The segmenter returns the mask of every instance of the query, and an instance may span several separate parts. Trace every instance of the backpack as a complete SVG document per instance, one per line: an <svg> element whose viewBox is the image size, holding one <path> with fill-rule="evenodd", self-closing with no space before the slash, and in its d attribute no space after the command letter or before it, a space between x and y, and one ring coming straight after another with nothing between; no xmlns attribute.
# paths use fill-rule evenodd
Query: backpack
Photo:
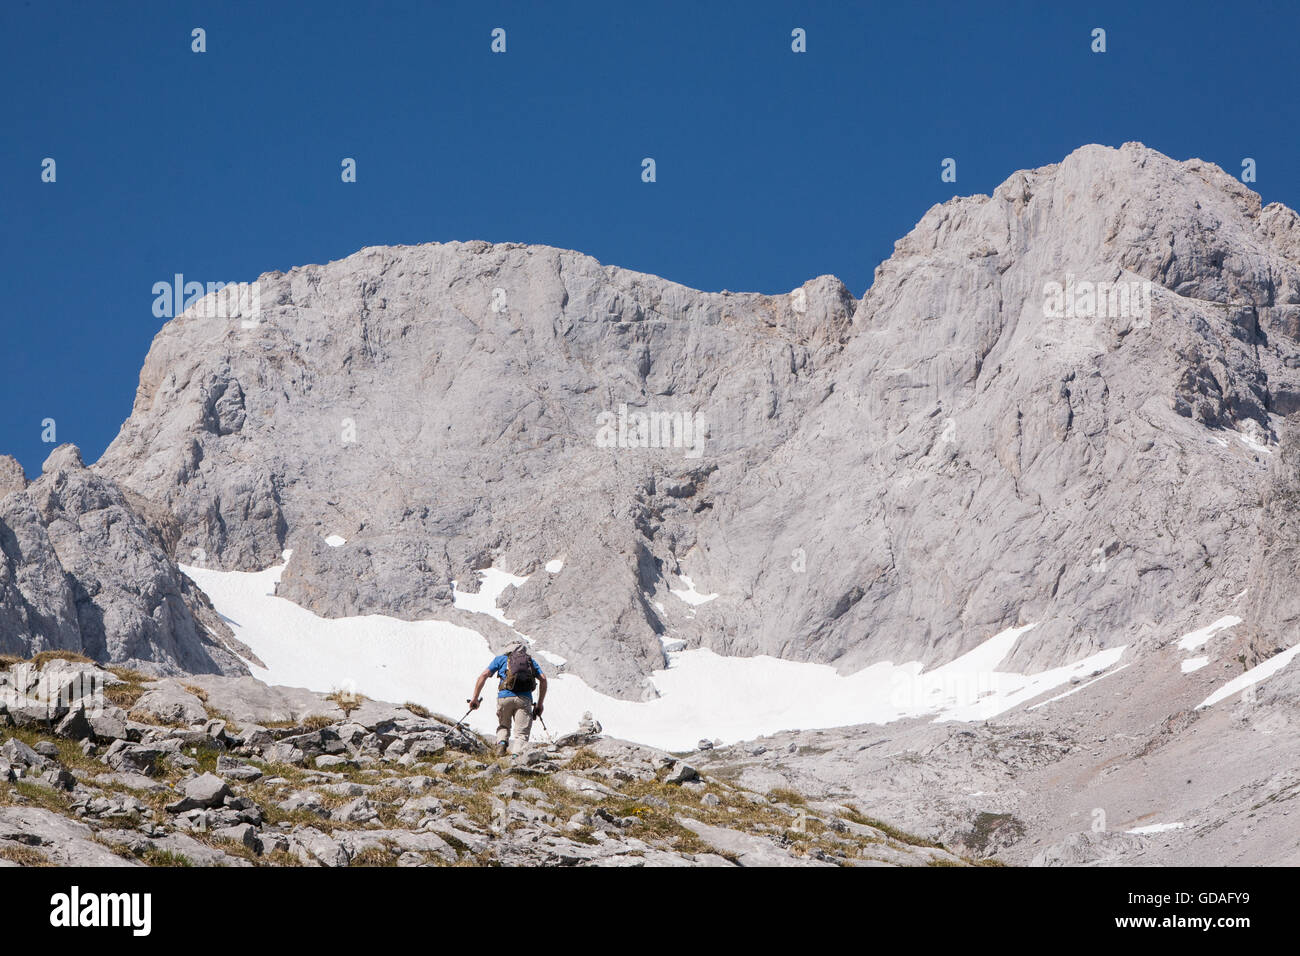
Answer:
<svg viewBox="0 0 1300 956"><path fill-rule="evenodd" d="M536 682L532 660L527 651L526 647L521 644L512 649L507 656L505 677L501 680L501 688L521 694L531 693L535 687Z"/></svg>

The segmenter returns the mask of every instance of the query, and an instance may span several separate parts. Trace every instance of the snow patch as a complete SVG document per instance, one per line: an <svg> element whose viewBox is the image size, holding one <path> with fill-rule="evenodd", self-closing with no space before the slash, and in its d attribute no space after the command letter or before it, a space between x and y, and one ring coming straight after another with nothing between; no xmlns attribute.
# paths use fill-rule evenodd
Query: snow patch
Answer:
<svg viewBox="0 0 1300 956"><path fill-rule="evenodd" d="M687 586L683 589L670 589L670 592L686 603L695 606L701 605L717 598L718 594L703 595L698 592L694 583L691 578L685 575L679 575L679 579Z"/></svg>
<svg viewBox="0 0 1300 956"><path fill-rule="evenodd" d="M478 570L480 585L478 593L471 593L458 590L456 581L452 581L454 605L456 608L476 613L483 613L508 626L513 626L514 621L507 619L497 606L497 600L508 586L519 587L529 578L517 576L496 568Z"/></svg>
<svg viewBox="0 0 1300 956"><path fill-rule="evenodd" d="M1066 698L1084 689L1101 680L1114 675L1132 665L1132 662L1103 673L1091 680L1082 683L1065 692L1033 705L1026 709L1031 711Z"/></svg>
<svg viewBox="0 0 1300 956"><path fill-rule="evenodd" d="M1248 431L1238 433L1239 440L1253 451L1270 455L1273 453L1266 443L1259 440L1259 434L1257 430L1254 434Z"/></svg>
<svg viewBox="0 0 1300 956"><path fill-rule="evenodd" d="M331 547L339 547L346 544L346 539L336 534L325 537L324 541Z"/></svg>
<svg viewBox="0 0 1300 956"><path fill-rule="evenodd" d="M1181 822L1168 823L1149 825L1127 830L1126 833L1142 835L1160 833L1184 828L1185 824Z"/></svg>
<svg viewBox="0 0 1300 956"><path fill-rule="evenodd" d="M1181 662L1181 672L1185 674L1194 672L1208 665L1209 663L1209 658L1204 656L1187 659Z"/></svg>
<svg viewBox="0 0 1300 956"><path fill-rule="evenodd" d="M544 567L547 572L553 574L559 573L563 567L563 559L557 558L546 563Z"/></svg>
<svg viewBox="0 0 1300 956"><path fill-rule="evenodd" d="M1213 693L1204 701L1198 705L1197 709L1211 706L1246 688L1254 685L1286 667L1300 651L1299 643L1259 664L1228 682Z"/></svg>
<svg viewBox="0 0 1300 956"><path fill-rule="evenodd" d="M1104 650L1083 660L1030 676L995 670L1029 626L998 633L960 658L926 672L919 662L880 662L847 676L826 665L764 657L723 657L708 649L668 650L669 666L650 675L659 697L644 701L621 700L602 694L571 673L552 676L547 702L551 728L558 734L575 727L584 711L592 711L610 735L670 750L690 750L701 737L732 743L793 729L817 729L929 716L937 721L975 721L991 718L1049 690L1112 665L1125 649ZM472 682L496 653L480 632L445 621L404 621L379 614L328 620L273 594L284 565L257 572L224 572L185 566L181 569L205 592L236 634L266 666L249 665L253 675L268 683L309 688L324 693L345 685L375 699L397 702L414 701L441 713L459 715ZM501 619L495 601L505 588L525 580L498 569L486 569L477 595L457 592L457 606ZM483 707L468 718L472 728L488 734L495 730L495 716ZM745 707L736 706L737 687L743 689Z"/></svg>
<svg viewBox="0 0 1300 956"><path fill-rule="evenodd" d="M1240 617L1230 615L1221 618L1208 626L1184 635L1177 643L1179 650L1192 651L1197 649L1207 642L1212 635L1219 631L1242 623Z"/></svg>

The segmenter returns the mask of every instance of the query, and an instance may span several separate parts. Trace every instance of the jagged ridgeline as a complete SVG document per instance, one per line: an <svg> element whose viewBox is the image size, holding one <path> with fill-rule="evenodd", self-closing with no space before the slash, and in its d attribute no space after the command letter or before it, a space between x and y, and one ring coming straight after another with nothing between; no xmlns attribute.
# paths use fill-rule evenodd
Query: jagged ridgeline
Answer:
<svg viewBox="0 0 1300 956"><path fill-rule="evenodd" d="M1220 606L1254 575L1270 580L1291 572L1256 551L1271 453L1300 396L1300 225L1291 209L1270 205L1215 166L1130 145L1082 147L1058 164L1014 174L992 193L935 205L881 266L861 301L829 275L782 295L704 293L555 248L476 242L369 248L338 262L259 277L257 315L217 316L195 307L164 325L147 356L131 415L102 459L88 470L61 451L29 488L10 465L0 506L0 647L18 653L60 646L136 666L195 671L238 668L217 624L203 627L203 600L174 564L260 571L294 550L278 593L326 617L381 613L408 619L445 617L453 585L492 565L523 576L562 554L562 572L536 575L504 596L506 615L596 688L628 698L648 694L645 676L664 663L664 634L729 655L767 654L854 670L878 660L946 662L1007 627L1035 622L1006 663L1029 671L1198 624L1197 603ZM691 605L667 596L683 574L716 599ZM1261 612L1245 623L1267 643L1284 620Z"/></svg>

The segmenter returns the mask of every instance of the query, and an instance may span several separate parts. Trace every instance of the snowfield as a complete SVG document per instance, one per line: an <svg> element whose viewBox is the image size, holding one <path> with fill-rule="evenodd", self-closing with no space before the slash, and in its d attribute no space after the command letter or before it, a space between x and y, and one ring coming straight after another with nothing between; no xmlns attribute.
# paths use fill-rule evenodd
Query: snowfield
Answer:
<svg viewBox="0 0 1300 956"><path fill-rule="evenodd" d="M670 588L670 592L688 605L697 606L718 598L717 594L702 595L698 592L692 579L684 574L679 576L680 580L685 584L685 588L677 589Z"/></svg>
<svg viewBox="0 0 1300 956"><path fill-rule="evenodd" d="M1250 669L1224 684L1197 707L1199 709L1211 706L1262 681L1285 667L1300 651L1300 644L1296 644L1287 650L1274 656Z"/></svg>
<svg viewBox="0 0 1300 956"><path fill-rule="evenodd" d="M1229 628L1241 623L1240 617L1230 615L1221 618L1206 627L1191 632L1183 636L1176 644L1179 649L1187 651L1194 651L1209 641L1212 636L1219 631Z"/></svg>
<svg viewBox="0 0 1300 956"><path fill-rule="evenodd" d="M1167 832L1184 828L1185 824L1181 822L1149 825L1127 830L1125 832L1130 834L1147 835Z"/></svg>
<svg viewBox="0 0 1300 956"><path fill-rule="evenodd" d="M976 721L990 718L1055 688L1111 668L1125 652L1123 647L1104 650L1077 662L1029 676L995 670L1031 625L1001 632L955 660L925 672L919 663L876 663L850 676L839 675L831 666L760 657L724 657L706 649L667 651L669 666L650 677L660 697L647 701L622 701L597 692L574 674L551 675L546 721L555 735L573 730L584 711L590 711L611 735L674 751L692 750L701 738L731 743L785 730L826 728L933 715L936 721ZM328 620L273 594L285 564L259 572L225 572L185 566L181 569L204 591L240 641L248 645L266 666L248 665L255 676L268 683L309 688L321 692L343 689L398 703L412 701L457 718L463 713L475 678L497 652L478 631L443 621L404 621L379 614ZM505 589L526 580L498 569L482 570L479 594L455 591L455 606L510 624L495 604ZM476 730L490 734L496 727L490 698L467 722ZM544 666L557 657L534 646ZM735 707L736 689L743 688L745 707Z"/></svg>

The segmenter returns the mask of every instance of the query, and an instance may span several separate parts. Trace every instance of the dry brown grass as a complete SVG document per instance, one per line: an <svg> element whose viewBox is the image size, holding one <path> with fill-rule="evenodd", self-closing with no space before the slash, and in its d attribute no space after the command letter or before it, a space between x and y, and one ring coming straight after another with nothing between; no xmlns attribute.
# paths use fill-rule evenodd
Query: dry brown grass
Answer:
<svg viewBox="0 0 1300 956"><path fill-rule="evenodd" d="M359 708L367 698L362 694L355 692L343 690L336 690L324 698L337 704L347 717L350 713Z"/></svg>
<svg viewBox="0 0 1300 956"><path fill-rule="evenodd" d="M129 683L140 684L144 684L158 679L157 677L140 671L129 668L117 666L110 666L105 669L120 679Z"/></svg>
<svg viewBox="0 0 1300 956"><path fill-rule="evenodd" d="M141 858L149 867L191 867L195 864L186 856L176 852L151 848L144 852Z"/></svg>
<svg viewBox="0 0 1300 956"><path fill-rule="evenodd" d="M580 770L608 766L608 761L587 747L582 747L565 763L565 768L571 770Z"/></svg>
<svg viewBox="0 0 1300 956"><path fill-rule="evenodd" d="M806 799L803 795L796 791L788 788L774 788L767 793L768 799L774 802L786 804L792 806L802 806L806 804Z"/></svg>
<svg viewBox="0 0 1300 956"><path fill-rule="evenodd" d="M902 843L913 846L946 849L942 844L936 841L901 830L883 821L864 815L855 805L846 804L842 817L860 825L868 826L878 830L890 838Z"/></svg>
<svg viewBox="0 0 1300 956"><path fill-rule="evenodd" d="M22 780L6 785L0 785L0 791L9 790L10 802L16 804L34 805L47 810L67 815L70 799L67 792L27 781Z"/></svg>
<svg viewBox="0 0 1300 956"><path fill-rule="evenodd" d="M146 692L145 688L139 683L135 682L126 683L104 688L104 698L115 706L129 712L137 702Z"/></svg>
<svg viewBox="0 0 1300 956"><path fill-rule="evenodd" d="M59 752L57 760L70 770L94 773L107 771L106 766L95 758L86 756L81 750L78 741L56 737L52 734L27 729L7 728L0 735L0 741L10 737L17 739L34 748L36 744L45 741L54 743Z"/></svg>
<svg viewBox="0 0 1300 956"><path fill-rule="evenodd" d="M56 865L37 849L31 847L18 845L0 846L0 859L5 859L24 867L52 867Z"/></svg>
<svg viewBox="0 0 1300 956"><path fill-rule="evenodd" d="M42 667L47 663L54 660L63 660L76 663L95 664L94 660L80 653L62 650L41 651L30 660L36 667Z"/></svg>

